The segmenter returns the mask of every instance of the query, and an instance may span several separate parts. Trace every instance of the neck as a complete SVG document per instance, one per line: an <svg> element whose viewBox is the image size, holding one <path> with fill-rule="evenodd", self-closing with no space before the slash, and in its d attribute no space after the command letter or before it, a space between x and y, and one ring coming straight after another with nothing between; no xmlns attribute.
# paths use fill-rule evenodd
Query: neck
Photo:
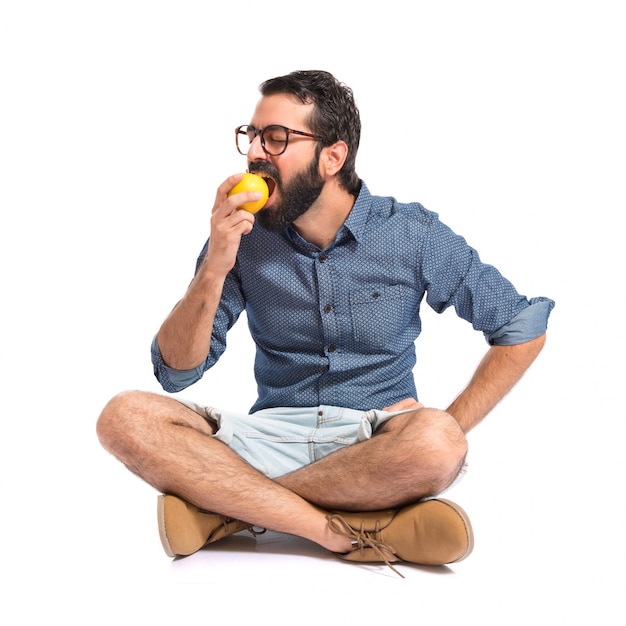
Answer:
<svg viewBox="0 0 626 626"><path fill-rule="evenodd" d="M303 239L315 245L322 250L329 246L335 239L338 232L347 218L355 202L355 198L344 189L337 186L331 186L327 184L322 193L316 201L306 212L293 222L294 227Z"/></svg>

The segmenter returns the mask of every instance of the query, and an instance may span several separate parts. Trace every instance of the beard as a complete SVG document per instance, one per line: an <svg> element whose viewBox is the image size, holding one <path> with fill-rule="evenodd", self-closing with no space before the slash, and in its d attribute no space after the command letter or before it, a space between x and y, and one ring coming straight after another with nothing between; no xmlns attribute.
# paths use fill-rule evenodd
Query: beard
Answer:
<svg viewBox="0 0 626 626"><path fill-rule="evenodd" d="M281 201L265 210L261 210L255 217L259 225L265 229L274 232L281 232L308 210L321 194L325 183L319 172L319 156L313 158L309 164L301 173L297 174L292 182L284 185L280 174L274 166L264 161L250 163L249 169L251 173L265 172L272 177L281 193Z"/></svg>

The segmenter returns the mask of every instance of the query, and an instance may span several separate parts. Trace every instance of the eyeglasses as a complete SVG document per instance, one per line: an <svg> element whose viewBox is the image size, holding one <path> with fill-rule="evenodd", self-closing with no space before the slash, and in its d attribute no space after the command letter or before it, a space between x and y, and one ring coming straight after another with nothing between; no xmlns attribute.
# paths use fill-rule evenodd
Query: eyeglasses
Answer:
<svg viewBox="0 0 626 626"><path fill-rule="evenodd" d="M300 136L312 138L318 141L322 141L322 138L313 134L288 128L280 125L270 125L262 129L257 129L250 125L243 125L235 128L237 149L241 155L246 156L252 143L257 136L260 136L261 145L266 154L273 156L278 156L284 153L287 148L290 135L293 134Z"/></svg>

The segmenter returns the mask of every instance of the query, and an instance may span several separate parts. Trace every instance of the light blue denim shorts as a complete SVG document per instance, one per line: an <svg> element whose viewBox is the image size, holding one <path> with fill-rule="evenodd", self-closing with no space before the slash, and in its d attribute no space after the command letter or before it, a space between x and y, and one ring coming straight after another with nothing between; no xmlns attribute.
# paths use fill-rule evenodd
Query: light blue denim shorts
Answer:
<svg viewBox="0 0 626 626"><path fill-rule="evenodd" d="M281 407L264 409L251 414L245 414L204 406L185 400L179 400L184 404L218 427L213 437L227 445L248 463L269 478L275 478L289 473L320 459L337 450L371 438L379 427L394 416L412 410L386 411L375 409L364 411L341 407L324 405L313 407ZM467 471L466 462L456 479L448 489L458 482Z"/></svg>

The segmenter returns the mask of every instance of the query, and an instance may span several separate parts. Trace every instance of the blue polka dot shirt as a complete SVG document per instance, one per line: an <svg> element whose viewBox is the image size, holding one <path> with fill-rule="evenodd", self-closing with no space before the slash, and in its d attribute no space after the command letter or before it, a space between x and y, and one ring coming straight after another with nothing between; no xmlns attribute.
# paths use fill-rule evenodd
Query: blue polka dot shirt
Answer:
<svg viewBox="0 0 626 626"><path fill-rule="evenodd" d="M200 367L187 371L174 370L164 363L155 337L151 348L155 374L166 392L178 392L199 380L218 360L226 347L227 332L245 309L252 338L256 344L255 373L259 396L251 411L272 407L335 405L365 410L385 407L407 397L418 398L412 371L416 361L415 342L421 331L420 307L423 300L438 313L452 306L460 317L466 320L493 345L511 345L525 342L544 334L554 301L543 297L527 299L492 266L482 262L477 252L420 203L398 203L394 198L372 196L364 183L352 210L332 245L322 250L301 238L292 227L277 235L257 226L242 239L235 266L227 277L213 329L210 353ZM198 268L207 250L206 244L198 259Z"/></svg>

